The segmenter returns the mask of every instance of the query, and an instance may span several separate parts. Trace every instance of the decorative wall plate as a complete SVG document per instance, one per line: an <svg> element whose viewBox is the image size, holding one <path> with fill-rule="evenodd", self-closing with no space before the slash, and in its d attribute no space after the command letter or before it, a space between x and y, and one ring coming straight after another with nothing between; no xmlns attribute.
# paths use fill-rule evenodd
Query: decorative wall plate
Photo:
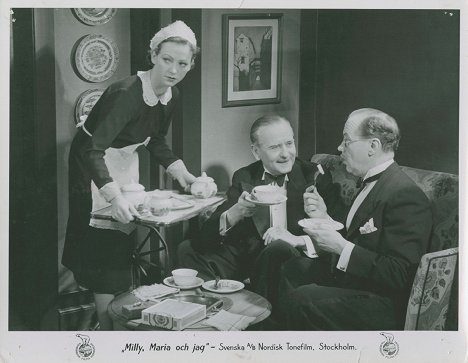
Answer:
<svg viewBox="0 0 468 363"><path fill-rule="evenodd" d="M82 93L78 98L75 105L75 122L78 123L81 121L80 118L82 116L86 116L90 113L92 109L103 93L105 89L91 89Z"/></svg>
<svg viewBox="0 0 468 363"><path fill-rule="evenodd" d="M112 8L74 8L73 11L75 15L79 20L85 24L94 26L95 25L99 25L107 23L116 13L118 9Z"/></svg>
<svg viewBox="0 0 468 363"><path fill-rule="evenodd" d="M101 82L106 80L111 77L118 67L119 59L119 50L116 44L111 40L101 35L91 34L79 40L75 53L75 65L79 75L89 82Z"/></svg>

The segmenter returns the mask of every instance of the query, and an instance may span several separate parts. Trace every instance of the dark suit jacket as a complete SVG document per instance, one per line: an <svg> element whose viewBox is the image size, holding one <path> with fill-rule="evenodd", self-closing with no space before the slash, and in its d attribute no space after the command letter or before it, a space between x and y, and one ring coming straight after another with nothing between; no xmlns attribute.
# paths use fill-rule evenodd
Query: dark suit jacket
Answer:
<svg viewBox="0 0 468 363"><path fill-rule="evenodd" d="M345 238L355 244L343 279L344 287L361 289L375 292L381 295L390 297L400 304L401 309L406 309L409 294L416 270L422 255L426 253L432 228L432 216L429 201L421 189L402 171L397 163L393 163L384 172L358 209L348 229L345 233ZM377 230L367 234L361 234L359 230L371 217Z"/></svg>
<svg viewBox="0 0 468 363"><path fill-rule="evenodd" d="M264 184L262 180L264 169L262 162L258 161L236 171L233 176L231 186L227 192L227 199L202 226L201 233L201 240L197 243L205 248L210 246L217 245L221 242L237 245L242 245L249 251L261 242L261 238L251 218L246 218L231 228L224 237L219 234L220 215L235 204L243 191L251 192L252 187ZM303 194L307 186L313 182L315 174L318 173L317 164L296 159L292 169L288 175L287 192L287 230L296 235L304 235L302 229L298 224L299 219L308 218L304 211ZM319 174L317 178L317 187L318 191L325 201L329 214L334 215L345 209L340 200L338 186L332 183L331 174L325 169L325 175Z"/></svg>

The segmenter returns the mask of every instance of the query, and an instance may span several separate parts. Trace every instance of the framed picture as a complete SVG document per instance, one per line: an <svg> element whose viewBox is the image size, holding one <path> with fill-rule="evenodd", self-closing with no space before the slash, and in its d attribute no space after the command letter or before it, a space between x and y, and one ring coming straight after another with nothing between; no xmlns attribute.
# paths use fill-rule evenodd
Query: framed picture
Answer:
<svg viewBox="0 0 468 363"><path fill-rule="evenodd" d="M223 15L223 74L222 107L241 106L281 102L281 36L282 14L255 14L233 15Z"/></svg>

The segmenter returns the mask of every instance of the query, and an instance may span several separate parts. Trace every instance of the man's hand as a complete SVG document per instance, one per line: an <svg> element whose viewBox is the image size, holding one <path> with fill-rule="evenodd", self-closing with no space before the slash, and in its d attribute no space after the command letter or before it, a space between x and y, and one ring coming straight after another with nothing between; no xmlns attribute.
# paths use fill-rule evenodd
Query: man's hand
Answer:
<svg viewBox="0 0 468 363"><path fill-rule="evenodd" d="M304 210L307 215L311 218L328 218L327 208L323 199L320 195L315 186L312 191L307 191L303 194L304 204Z"/></svg>
<svg viewBox="0 0 468 363"><path fill-rule="evenodd" d="M111 201L112 207L111 206L112 217L116 220L122 223L126 224L133 220L135 216L141 217L138 212L130 202L121 195L118 195Z"/></svg>
<svg viewBox="0 0 468 363"><path fill-rule="evenodd" d="M245 197L250 193L244 191L239 198L237 203L230 208L227 212L226 216L228 221L230 225L234 225L246 217L250 217L255 214L256 209L256 205L246 200Z"/></svg>
<svg viewBox="0 0 468 363"><path fill-rule="evenodd" d="M330 229L316 229L312 230L310 229L304 228L304 230L312 239L316 243L314 243L320 250L333 253L340 255L344 248L346 244L346 240L337 231Z"/></svg>
<svg viewBox="0 0 468 363"><path fill-rule="evenodd" d="M294 247L300 247L305 245L304 240L300 237L292 234L283 227L278 226L274 227L270 227L263 236L264 244L267 245L275 241L282 241L287 243Z"/></svg>

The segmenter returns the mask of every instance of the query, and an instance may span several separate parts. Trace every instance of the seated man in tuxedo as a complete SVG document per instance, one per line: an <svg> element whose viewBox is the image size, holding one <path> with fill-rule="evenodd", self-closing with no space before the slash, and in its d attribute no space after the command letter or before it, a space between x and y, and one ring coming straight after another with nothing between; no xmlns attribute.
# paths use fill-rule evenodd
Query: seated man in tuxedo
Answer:
<svg viewBox="0 0 468 363"><path fill-rule="evenodd" d="M400 168L394 160L395 151L399 145L400 135L398 125L392 117L378 110L366 108L354 111L349 116L343 129L343 139L338 149L348 172L362 178L362 185L353 202L346 218L343 233L328 229L305 230L311 237L317 249L318 258L293 258L282 266L280 308L287 330L390 330L403 329L407 303L414 276L421 257L426 252L432 227L432 216L429 201L423 192ZM327 217L326 207L321 199L307 192L304 196L306 212L312 217ZM330 266L330 254L334 262Z"/></svg>
<svg viewBox="0 0 468 363"><path fill-rule="evenodd" d="M202 226L199 238L181 243L178 252L179 266L197 269L201 278L210 280L218 276L224 279L242 280L250 277L253 289L272 302L276 300L280 267L284 261L303 252L309 255L314 255L315 251L311 240L301 229L298 224L299 219L305 218L303 194L306 188L316 181L316 187L327 203L331 215L335 215L335 201L339 200L338 189L332 184L330 172L321 174L316 165L296 158L296 150L293 131L288 120L279 116L264 116L254 122L250 130L251 150L257 161L236 171L233 176L231 185L227 192L227 199ZM255 186L268 184L280 186L279 190L287 196L287 201L270 207L257 205L246 199Z"/></svg>

